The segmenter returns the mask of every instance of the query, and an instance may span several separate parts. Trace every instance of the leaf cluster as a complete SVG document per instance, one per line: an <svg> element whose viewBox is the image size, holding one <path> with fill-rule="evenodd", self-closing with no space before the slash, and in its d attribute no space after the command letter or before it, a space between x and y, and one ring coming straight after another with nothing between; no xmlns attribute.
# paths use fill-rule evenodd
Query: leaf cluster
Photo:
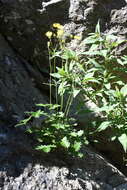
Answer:
<svg viewBox="0 0 127 190"><path fill-rule="evenodd" d="M48 111L39 110L35 112L29 112L29 117L26 119L21 121L19 125L25 125L33 118L38 118L41 116L45 116L45 120L40 128L35 127L30 127L27 131L34 134L37 141L36 149L41 150L47 153L56 149L62 148L70 154L82 156L81 151L82 146L88 143L86 133L85 135L85 130L80 130L76 124L74 119L70 118L70 112L73 102L78 95L82 96L81 104L77 110L80 114L80 110L84 105L89 100L97 106L91 111L99 113L102 117L99 126L95 124L95 133L98 133L109 128L113 131L112 135L109 140L112 141L117 139L121 144L125 152L127 151L127 83L121 78L121 74L126 76L127 68L127 56L125 55L121 56L116 54L116 48L126 41L116 39L118 38L113 35L106 35L102 34L101 35L99 21L93 34L92 32L80 45L87 47L84 52L76 52L67 47L66 46L66 40L63 40L64 32L62 28L62 35L57 36L57 45L52 44L52 39L50 35L48 45L50 72L50 80L49 84L50 92L50 104L39 104L36 106L47 107ZM56 89L54 94L55 100L52 100L52 95L53 91L52 88ZM55 34L47 33L49 34L55 37ZM55 26L60 27L57 22ZM59 66L58 68L57 60L59 60Z"/></svg>

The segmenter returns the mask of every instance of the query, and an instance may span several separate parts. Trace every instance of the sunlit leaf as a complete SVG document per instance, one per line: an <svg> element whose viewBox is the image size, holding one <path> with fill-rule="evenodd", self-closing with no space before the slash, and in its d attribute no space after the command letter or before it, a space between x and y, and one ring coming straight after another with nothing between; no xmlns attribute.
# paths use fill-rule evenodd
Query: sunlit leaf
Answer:
<svg viewBox="0 0 127 190"><path fill-rule="evenodd" d="M73 91L73 95L74 99L80 92L80 88L78 91L78 89L74 89Z"/></svg>
<svg viewBox="0 0 127 190"><path fill-rule="evenodd" d="M97 129L98 132L102 131L106 129L110 126L111 126L111 122L109 121L105 121L101 123L101 124Z"/></svg>
<svg viewBox="0 0 127 190"><path fill-rule="evenodd" d="M60 145L61 144L64 148L69 148L70 147L70 143L67 138L68 137L64 137L61 141Z"/></svg>
<svg viewBox="0 0 127 190"><path fill-rule="evenodd" d="M50 149L57 147L54 145L39 145L41 146L37 146L36 149L36 150L40 150L44 152L48 153L52 150Z"/></svg>
<svg viewBox="0 0 127 190"><path fill-rule="evenodd" d="M124 132L122 135L118 137L119 142L121 143L125 152L127 151L127 136Z"/></svg>
<svg viewBox="0 0 127 190"><path fill-rule="evenodd" d="M73 147L76 152L80 150L81 146L81 142L78 142L76 141L73 146Z"/></svg>
<svg viewBox="0 0 127 190"><path fill-rule="evenodd" d="M123 86L125 87L122 87L120 91L123 95L124 96L126 96L127 94L127 85Z"/></svg>

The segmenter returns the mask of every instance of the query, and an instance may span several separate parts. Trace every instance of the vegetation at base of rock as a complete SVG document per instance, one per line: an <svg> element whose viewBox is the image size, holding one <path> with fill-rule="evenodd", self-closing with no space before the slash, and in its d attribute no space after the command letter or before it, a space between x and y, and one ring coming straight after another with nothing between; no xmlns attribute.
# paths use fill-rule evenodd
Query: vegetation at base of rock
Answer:
<svg viewBox="0 0 127 190"><path fill-rule="evenodd" d="M99 23L97 24L95 32L90 34L85 40L83 40L81 45L85 47L85 51L76 52L67 47L66 42L66 37L64 37L64 32L63 27L56 22L52 31L48 31L45 35L49 38L48 44L50 71L50 80L49 84L50 92L50 104L45 105L41 104L38 106L47 107L48 111L39 110L36 112L31 112L29 118L21 121L20 125L25 124L33 117L38 118L42 115L47 117L40 128L34 127L29 128L27 132L34 133L39 145L35 148L49 153L50 151L61 147L75 155L81 156L80 150L83 145L88 142L86 133L78 128L72 118L70 118L70 108L75 98L80 94L83 98L82 105L77 108L77 112L80 112L80 108L89 100L96 105L93 111L101 115L99 127L94 121L94 127L91 123L92 128L91 133L98 133L109 128L113 131L109 137L109 142L117 139L121 144L126 153L127 147L127 88L126 81L121 79L121 75L126 75L127 69L127 56L125 55L120 56L116 54L116 48L126 41L120 40L114 35L107 35L101 34ZM55 102L52 98L52 94L55 94ZM77 40L81 38L74 37L72 38Z"/></svg>

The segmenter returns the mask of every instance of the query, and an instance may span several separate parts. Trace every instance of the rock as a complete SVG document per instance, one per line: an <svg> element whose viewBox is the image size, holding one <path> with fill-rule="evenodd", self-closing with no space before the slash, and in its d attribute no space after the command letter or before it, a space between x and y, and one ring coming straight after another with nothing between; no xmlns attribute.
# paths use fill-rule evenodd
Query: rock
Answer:
<svg viewBox="0 0 127 190"><path fill-rule="evenodd" d="M124 36L126 35L126 2L123 0L108 0L104 1L94 0L89 1L87 0L53 0L47 1L41 0L37 1L31 0L24 1L18 0L13 0L9 1L1 1L0 11L0 18L1 26L0 31L6 38L16 51L18 51L22 56L31 61L38 64L42 64L43 59L43 65L47 66L44 62L46 62L46 46L47 40L45 36L45 32L51 29L51 25L55 22L59 22L64 25L68 32L74 34L81 34L84 38L89 32L93 32L99 19L101 24L101 29L104 33L112 30L118 34Z"/></svg>
<svg viewBox="0 0 127 190"><path fill-rule="evenodd" d="M11 188L12 190L17 189L24 189L29 190L36 189L40 190L43 189L47 190L50 189L55 190L59 189L64 190L73 190L71 189L78 190L76 189L82 190L86 189L87 190L92 190L96 189L101 190L99 189L108 190L118 189L121 187L126 185L126 178L114 167L110 164L102 157L89 149L84 149L84 159L80 160L76 159L71 159L71 164L69 159L59 159L58 155L41 155L43 157L38 160L36 156L31 159L31 154L22 155L18 155L14 158L13 162L13 168L11 167L12 163L7 164L9 160L3 161L3 165L0 169L1 169L0 177L1 186L2 190ZM52 156L52 160L49 158ZM14 156L12 155L11 159ZM114 176L114 181L113 179Z"/></svg>
<svg viewBox="0 0 127 190"><path fill-rule="evenodd" d="M100 21L102 33L115 33L121 38L126 38L127 30L126 20L127 10L126 12L127 5L126 1L122 0L89 0L41 0L37 1L33 0L0 0L0 33L3 35L0 35L0 189L3 190L10 189L14 190L18 189L29 190L39 190L46 189L59 190L85 189L92 190L96 189L109 190L115 189L118 190L127 189L127 178L102 157L93 150L84 148L84 154L85 156L83 160L73 159L64 159L63 155L55 154L46 155L38 153L33 150L33 138L25 134L24 133L24 128L15 128L14 125L25 117L24 112L38 109L35 106L36 103L47 103L47 93L42 85L43 81L48 79L41 75L48 68L47 47L46 48L47 41L45 34L46 31L51 30L52 23L59 22L64 25L67 34L81 35L82 39L90 32L93 32L99 19ZM72 40L69 45L75 50L78 49L80 42ZM86 116L81 117L79 122L85 125L85 121L92 118ZM126 43L121 47L120 52L126 52ZM113 149L116 151L114 155L118 155L117 152L122 152L116 150L116 144ZM102 152L106 146L105 144L101 144ZM111 156L111 150L107 153Z"/></svg>

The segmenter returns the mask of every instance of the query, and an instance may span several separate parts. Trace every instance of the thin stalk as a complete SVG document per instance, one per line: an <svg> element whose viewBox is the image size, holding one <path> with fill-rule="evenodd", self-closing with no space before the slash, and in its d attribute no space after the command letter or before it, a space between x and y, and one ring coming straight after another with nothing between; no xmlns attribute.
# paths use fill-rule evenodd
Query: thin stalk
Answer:
<svg viewBox="0 0 127 190"><path fill-rule="evenodd" d="M70 109L71 106L74 98L73 93L73 92L75 88L75 80L73 79L72 89L71 94L70 100L66 113L66 118L68 116Z"/></svg>
<svg viewBox="0 0 127 190"><path fill-rule="evenodd" d="M50 73L50 77L49 81L50 79L49 84L49 89L50 93L49 91L50 95L50 104L52 104L52 81L51 83L52 79L51 75L52 71L52 66L51 61L50 57L51 59L50 52L50 48L48 44L49 59Z"/></svg>
<svg viewBox="0 0 127 190"><path fill-rule="evenodd" d="M51 60L49 64L50 64L50 104L52 104L52 79L51 75L52 71Z"/></svg>
<svg viewBox="0 0 127 190"><path fill-rule="evenodd" d="M62 111L63 110L64 98L64 93L62 93L61 97L60 110ZM62 69L63 67L63 58L62 60ZM63 85L63 81L62 79L62 83Z"/></svg>
<svg viewBox="0 0 127 190"><path fill-rule="evenodd" d="M70 100L66 114L66 118L68 116L70 109L71 106L73 101L73 95L72 93Z"/></svg>
<svg viewBox="0 0 127 190"><path fill-rule="evenodd" d="M70 93L69 97L68 97L67 103L65 108L65 110L64 112L66 117L67 116L67 112L68 112L68 106L69 106L69 103L71 100L72 93ZM72 92L72 91L71 91Z"/></svg>
<svg viewBox="0 0 127 190"><path fill-rule="evenodd" d="M58 91L57 82L55 80L55 94L56 104L58 104ZM57 111L58 113L58 109L57 107Z"/></svg>

